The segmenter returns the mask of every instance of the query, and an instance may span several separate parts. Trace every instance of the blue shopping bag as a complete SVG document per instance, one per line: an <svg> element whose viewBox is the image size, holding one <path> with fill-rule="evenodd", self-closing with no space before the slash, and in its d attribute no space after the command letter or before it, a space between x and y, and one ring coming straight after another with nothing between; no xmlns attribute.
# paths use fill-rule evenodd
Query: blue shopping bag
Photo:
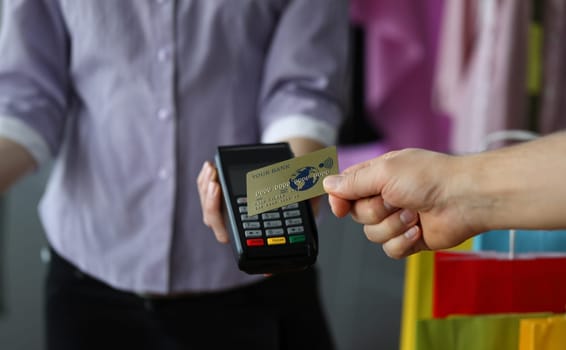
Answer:
<svg viewBox="0 0 566 350"><path fill-rule="evenodd" d="M490 251L520 253L553 252L566 252L566 230L493 230L474 237L473 242L473 251Z"/></svg>

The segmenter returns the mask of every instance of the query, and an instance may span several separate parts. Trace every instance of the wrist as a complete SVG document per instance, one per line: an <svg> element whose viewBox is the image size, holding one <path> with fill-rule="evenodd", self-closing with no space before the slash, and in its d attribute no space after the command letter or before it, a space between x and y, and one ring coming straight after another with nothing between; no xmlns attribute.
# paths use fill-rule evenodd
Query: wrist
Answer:
<svg viewBox="0 0 566 350"><path fill-rule="evenodd" d="M472 155L468 156L463 156L451 157L449 161L450 165L451 181L448 182L446 191L447 203L458 213L465 226L469 230L470 236L490 230L495 223L494 220L497 216L497 208L501 207L500 198L494 191L497 187L487 170L490 169L490 161L479 155Z"/></svg>
<svg viewBox="0 0 566 350"><path fill-rule="evenodd" d="M519 224L515 215L515 206L521 205L521 195L527 186L518 166L520 159L504 150L497 151L487 152L456 158L459 165L460 182L461 187L459 192L463 206L470 225L476 233L484 232L495 229L507 228Z"/></svg>

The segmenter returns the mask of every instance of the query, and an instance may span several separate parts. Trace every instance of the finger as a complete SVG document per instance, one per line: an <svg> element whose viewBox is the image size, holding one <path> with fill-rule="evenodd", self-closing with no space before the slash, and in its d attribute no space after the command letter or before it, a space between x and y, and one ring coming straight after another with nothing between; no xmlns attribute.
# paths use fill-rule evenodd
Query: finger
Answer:
<svg viewBox="0 0 566 350"><path fill-rule="evenodd" d="M323 181L323 185L326 192L345 199L353 200L378 195L381 193L384 184L381 178L384 162L398 154L398 151L393 151L381 156L346 169L341 175L333 175L326 177Z"/></svg>
<svg viewBox="0 0 566 350"><path fill-rule="evenodd" d="M369 224L377 224L397 210L397 209L385 203L380 195L362 199L353 202L350 210L353 219L359 223L368 225Z"/></svg>
<svg viewBox="0 0 566 350"><path fill-rule="evenodd" d="M204 204L206 200L207 192L208 188L208 184L213 178L213 173L214 169L208 161L203 163L203 165L197 177L197 186L201 207L204 208ZM204 216L203 219L204 221Z"/></svg>
<svg viewBox="0 0 566 350"><path fill-rule="evenodd" d="M369 240L376 243L384 243L402 234L415 225L418 220L418 216L415 212L408 210L400 210L395 212L376 224L366 224L364 227L364 232Z"/></svg>
<svg viewBox="0 0 566 350"><path fill-rule="evenodd" d="M424 250L428 250L428 248L424 242L422 235L422 230L419 226L415 225L402 234L384 243L382 247L387 256L396 259L400 259Z"/></svg>
<svg viewBox="0 0 566 350"><path fill-rule="evenodd" d="M379 182L379 178L377 175L379 171L378 167L374 166L370 167L363 167L348 173L344 173L340 175L333 175L326 177L323 181L323 185L326 192L341 198L351 200L355 200L372 196L379 195L381 192L382 186Z"/></svg>
<svg viewBox="0 0 566 350"><path fill-rule="evenodd" d="M205 210L208 200L210 188L209 187L210 183L216 181L216 169L209 161L205 161L201 170L197 178L197 184L203 217L203 222L208 226L210 226L208 222L210 214Z"/></svg>
<svg viewBox="0 0 566 350"><path fill-rule="evenodd" d="M333 186L335 179L336 176L342 176L344 175L353 173L358 170L364 168L369 167L371 164L372 160L368 160L361 163L358 163L349 167L342 171L342 173L338 175L334 175L326 176L330 178L330 180L326 180L326 177L323 181L323 186L325 190L328 193L332 193L330 192L335 190Z"/></svg>
<svg viewBox="0 0 566 350"><path fill-rule="evenodd" d="M215 181L210 181L208 184L206 199L203 206L204 223L212 229L218 241L222 243L227 243L229 240L229 236L226 228L222 211L222 205L221 203L222 199L220 185Z"/></svg>
<svg viewBox="0 0 566 350"><path fill-rule="evenodd" d="M345 216L350 212L351 208L351 202L347 200L337 197L333 195L329 195L329 199L328 197L330 207L332 211L336 217L341 218Z"/></svg>

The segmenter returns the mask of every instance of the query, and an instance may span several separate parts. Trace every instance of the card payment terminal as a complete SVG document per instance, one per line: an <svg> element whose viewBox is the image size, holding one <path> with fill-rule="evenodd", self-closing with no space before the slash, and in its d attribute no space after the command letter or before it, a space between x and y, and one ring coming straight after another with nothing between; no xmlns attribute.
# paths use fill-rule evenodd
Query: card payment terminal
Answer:
<svg viewBox="0 0 566 350"><path fill-rule="evenodd" d="M299 202L252 216L247 216L246 177L247 172L275 163L292 158L293 155L287 143L242 145L232 146L220 146L215 157L219 180L223 193L227 224L231 233L231 242L240 270L251 274L272 273L303 269L315 263L318 252L318 239L316 226L311 207L309 201Z"/></svg>

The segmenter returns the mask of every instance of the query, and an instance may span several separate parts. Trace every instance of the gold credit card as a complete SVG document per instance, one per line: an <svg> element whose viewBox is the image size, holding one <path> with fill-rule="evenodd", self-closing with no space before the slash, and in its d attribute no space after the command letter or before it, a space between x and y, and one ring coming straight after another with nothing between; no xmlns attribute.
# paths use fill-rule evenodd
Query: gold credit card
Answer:
<svg viewBox="0 0 566 350"><path fill-rule="evenodd" d="M246 176L248 215L252 216L260 213L315 197L325 193L323 188L322 181L328 175L338 174L338 167L336 147L332 146L321 150L313 152L303 156L280 162L248 172Z"/></svg>

